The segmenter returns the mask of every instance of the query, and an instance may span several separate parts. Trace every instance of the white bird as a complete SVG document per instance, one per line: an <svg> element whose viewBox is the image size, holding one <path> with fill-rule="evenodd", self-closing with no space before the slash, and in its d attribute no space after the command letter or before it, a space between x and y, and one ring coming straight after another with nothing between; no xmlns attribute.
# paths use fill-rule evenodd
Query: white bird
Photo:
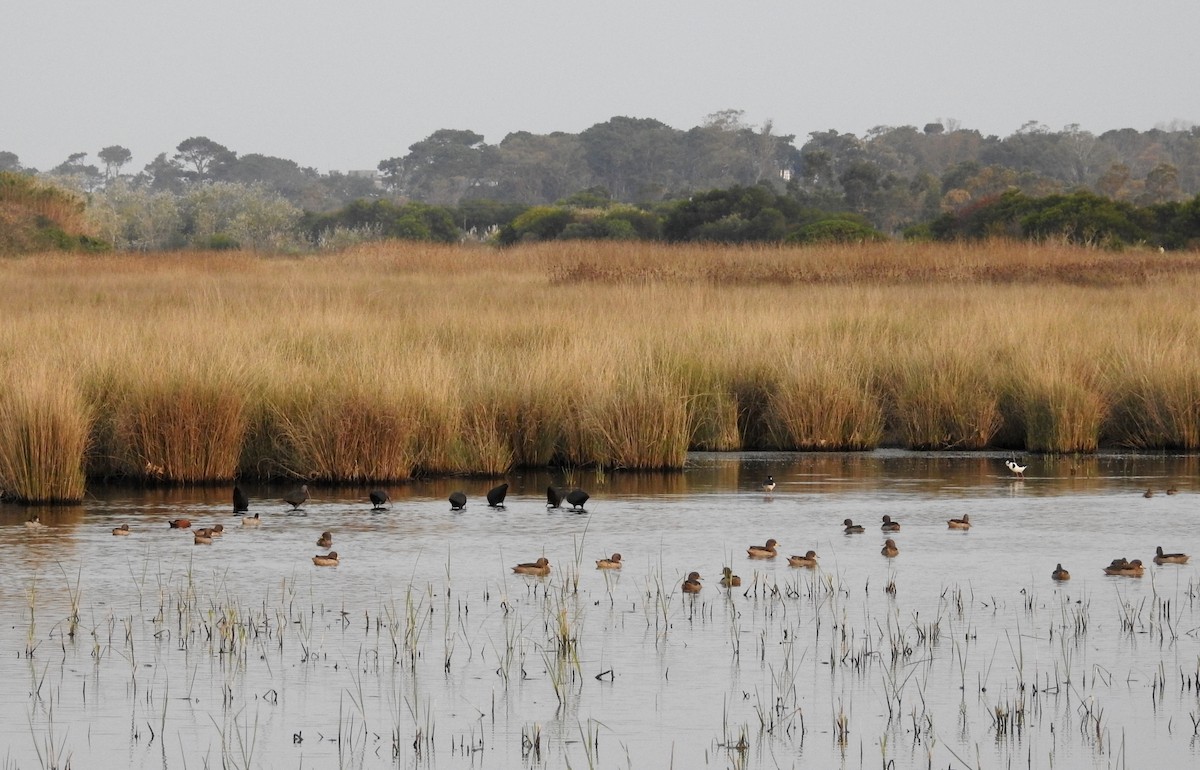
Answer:
<svg viewBox="0 0 1200 770"><path fill-rule="evenodd" d="M1010 459L1005 461L1006 467L1015 475L1023 478L1023 474L1028 466L1019 465L1014 461Z"/></svg>

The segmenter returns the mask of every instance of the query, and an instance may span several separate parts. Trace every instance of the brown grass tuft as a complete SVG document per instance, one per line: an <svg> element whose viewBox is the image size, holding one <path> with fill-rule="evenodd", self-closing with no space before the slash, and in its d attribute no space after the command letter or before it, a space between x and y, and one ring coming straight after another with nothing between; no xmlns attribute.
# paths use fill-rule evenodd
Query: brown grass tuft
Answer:
<svg viewBox="0 0 1200 770"><path fill-rule="evenodd" d="M29 503L79 503L85 490L84 459L88 444L92 415L86 403L71 386L43 370L26 376L19 383L8 379L0 398L0 492L18 501Z"/></svg>

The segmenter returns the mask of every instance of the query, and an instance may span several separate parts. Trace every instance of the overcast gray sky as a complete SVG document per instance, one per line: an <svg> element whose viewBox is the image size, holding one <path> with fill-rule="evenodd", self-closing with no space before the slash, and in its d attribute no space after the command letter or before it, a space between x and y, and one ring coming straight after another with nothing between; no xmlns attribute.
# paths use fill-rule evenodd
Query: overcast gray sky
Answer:
<svg viewBox="0 0 1200 770"><path fill-rule="evenodd" d="M80 150L91 154L113 143L131 148L137 169L190 136L205 135L237 152L282 156L324 171L371 168L440 128L474 129L496 144L511 130L577 132L616 115L653 118L687 129L720 109L741 109L750 124L772 119L777 133L798 135L830 129L860 134L878 125L916 125L946 117L987 134L1009 135L1031 119L1057 130L1073 122L1092 132L1200 121L1200 0L823 0L607 0L587 3L568 0L208 0L197 4L171 0L0 0L0 149L17 153L24 165L48 169Z"/></svg>

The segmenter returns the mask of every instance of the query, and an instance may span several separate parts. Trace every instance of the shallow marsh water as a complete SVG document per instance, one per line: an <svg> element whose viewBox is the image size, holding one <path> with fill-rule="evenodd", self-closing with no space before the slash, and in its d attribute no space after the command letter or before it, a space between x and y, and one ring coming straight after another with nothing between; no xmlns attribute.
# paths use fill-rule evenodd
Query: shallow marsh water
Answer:
<svg viewBox="0 0 1200 770"><path fill-rule="evenodd" d="M248 529L230 512L229 488L149 490L94 487L82 507L0 507L0 672L8 693L0 702L0 744L5 767L442 767L1085 767L1194 766L1200 759L1200 586L1194 566L1152 565L1153 550L1200 552L1200 457L1109 454L1088 457L1030 458L1025 480L1012 479L1000 455L880 451L863 454L695 454L678 474L513 474L506 510L489 510L482 496L493 480L443 479L393 487L391 509L372 514L364 489L316 489L300 515L280 501L287 487L247 486L262 526ZM546 484L590 490L586 515L545 509ZM166 525L179 517L227 529L210 547ZM1119 555L1148 563L1142 579L1106 577L1101 569ZM311 563L321 531L331 530L341 565L320 569ZM881 557L883 513L901 522L898 558ZM514 576L510 566L545 555L555 570L547 579ZM776 560L749 560L745 548L772 538L782 543ZM812 549L821 556L815 571L790 568L784 556ZM618 550L624 558L621 572L596 571L593 562ZM704 577L700 595L684 596L679 583L693 569ZM445 498L458 488L469 494L467 510L452 514ZM732 592L717 586L724 564L744 579ZM945 521L967 512L975 526L968 532L948 531ZM866 525L865 535L843 535L845 517ZM1048 576L1060 561L1073 580L1057 585ZM779 483L769 496L759 486L768 473ZM34 513L48 526L34 531L23 524ZM110 529L125 522L133 534L114 538Z"/></svg>

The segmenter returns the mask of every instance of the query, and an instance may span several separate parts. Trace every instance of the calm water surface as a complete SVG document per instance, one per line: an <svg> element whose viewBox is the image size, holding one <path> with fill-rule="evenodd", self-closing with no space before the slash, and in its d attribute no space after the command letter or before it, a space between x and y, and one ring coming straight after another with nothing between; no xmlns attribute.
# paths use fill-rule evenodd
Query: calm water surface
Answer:
<svg viewBox="0 0 1200 770"><path fill-rule="evenodd" d="M453 478L393 487L391 510L372 514L364 489L318 489L299 515L280 501L288 487L247 487L262 527L247 528L230 512L229 489L139 490L94 487L82 507L0 507L0 672L9 694L0 701L0 751L7 767L486 767L881 767L1082 767L1194 767L1200 758L1194 720L1200 720L1200 584L1194 567L1150 564L1154 550L1200 552L1198 457L1162 455L1032 458L1024 480L1011 479L1000 455L883 451L866 454L697 454L679 474L513 474L506 511L488 509L482 495L495 481ZM590 490L586 515L545 509L546 484ZM198 546L166 521L181 517L227 530L212 546ZM1120 555L1148 563L1143 579L1106 577L1101 568ZM311 563L321 531L331 530L341 565L320 569ZM902 522L897 559L881 557L883 513ZM510 566L545 555L555 570L546 580L513 575ZM789 568L784 556L812 549L821 557L816 571ZM746 546L779 540L780 559L751 561ZM625 559L620 573L596 571L593 562L618 550ZM678 584L693 569L704 577L700 595L684 596ZM452 514L445 497L458 488L470 496L467 510ZM732 593L717 586L724 564L744 580ZM945 521L967 512L975 526L968 532L949 531ZM1048 576L1058 561L1073 573L1070 583L1054 584ZM863 535L844 536L840 522L848 517L867 526ZM759 487L769 473L779 484L768 496ZM34 530L23 523L35 513L48 527ZM125 522L133 534L118 539L109 532Z"/></svg>

